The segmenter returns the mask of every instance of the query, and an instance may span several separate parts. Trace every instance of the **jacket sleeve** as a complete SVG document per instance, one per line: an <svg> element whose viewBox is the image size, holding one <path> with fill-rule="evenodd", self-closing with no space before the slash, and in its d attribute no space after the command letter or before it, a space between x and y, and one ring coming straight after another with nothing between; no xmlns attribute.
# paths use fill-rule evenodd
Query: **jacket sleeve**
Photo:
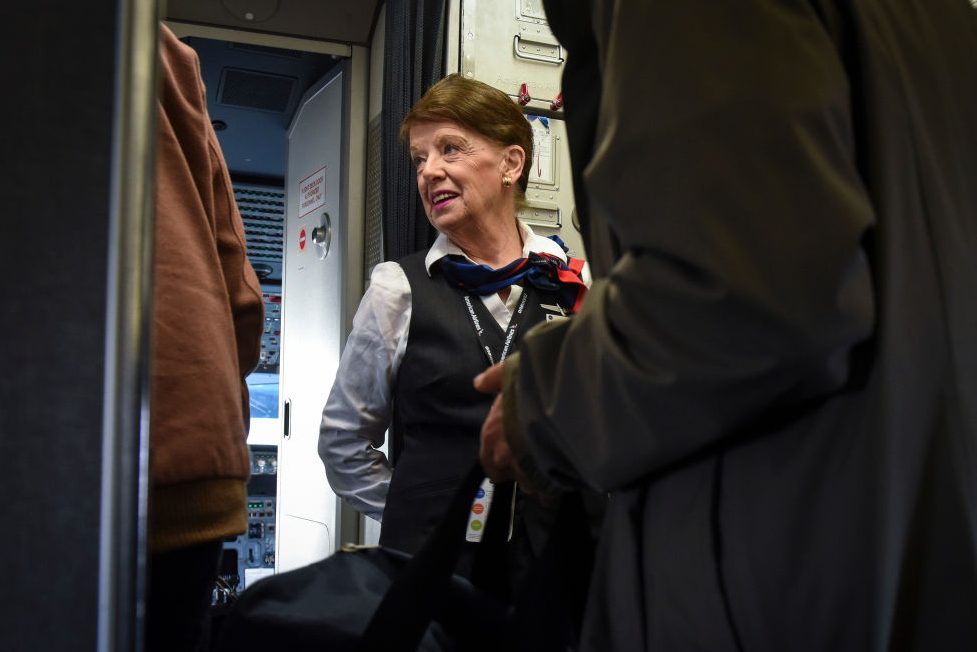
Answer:
<svg viewBox="0 0 977 652"><path fill-rule="evenodd" d="M264 306L259 281L246 255L246 244L243 222L237 207L229 174L215 134L208 122L207 126L209 145L214 166L213 179L213 191L215 226L218 250L233 323L240 379L242 414L246 432L250 424L250 402L249 391L245 379L259 363L261 339L264 323Z"/></svg>
<svg viewBox="0 0 977 652"><path fill-rule="evenodd" d="M235 201L229 173L207 111L206 95L196 53L161 25L160 51L161 79L158 103L157 174L157 207L154 250L154 336L153 373L156 389L154 419L163 432L190 431L186 424L192 422L209 437L231 430L235 441L233 471L222 469L223 474L238 475L240 466L247 468L247 451L243 444L250 411L245 377L258 363L263 325L263 303L258 280L248 260L243 223ZM198 396L205 385L209 400L188 406L183 394ZM193 463L205 466L211 455L200 454ZM179 410L165 409L163 405L180 405Z"/></svg>
<svg viewBox="0 0 977 652"><path fill-rule="evenodd" d="M216 135L208 119L206 126L208 143L213 163L213 194L216 236L219 255L233 320L240 372L245 400L245 421L248 414L247 389L242 380L254 370L259 361L261 340L264 326L264 306L260 284L252 266L247 257L247 247L243 221L236 203L229 172Z"/></svg>
<svg viewBox="0 0 977 652"><path fill-rule="evenodd" d="M622 253L592 286L581 312L568 322L546 324L528 334L517 357L508 362L504 389L507 435L517 456L551 481L614 490L648 477L752 430L761 419L796 413L803 406L841 389L849 381L852 348L872 335L875 311L871 279L862 241L875 218L856 169L846 74L831 42L808 3L647 2L597 3L591 16L601 68L599 115L590 161L579 161L591 219L604 223L618 238ZM566 89L568 113L573 96L598 89Z"/></svg>
<svg viewBox="0 0 977 652"><path fill-rule="evenodd" d="M381 450L391 418L393 384L406 347L412 304L409 282L398 263L386 262L376 266L371 277L371 282L357 310L322 417L318 448L332 490L358 511L377 520L381 520L392 471L389 461Z"/></svg>

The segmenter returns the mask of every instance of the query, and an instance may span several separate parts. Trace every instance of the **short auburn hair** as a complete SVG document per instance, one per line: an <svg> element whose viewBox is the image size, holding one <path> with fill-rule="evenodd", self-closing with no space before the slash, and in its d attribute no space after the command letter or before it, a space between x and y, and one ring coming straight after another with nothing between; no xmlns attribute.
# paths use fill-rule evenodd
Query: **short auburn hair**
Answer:
<svg viewBox="0 0 977 652"><path fill-rule="evenodd" d="M519 194L525 193L533 158L533 134L531 125L514 101L502 91L482 82L455 73L447 76L430 87L402 121L399 134L403 143L408 146L411 126L424 122L450 121L474 131L500 146L519 145L525 152L525 162L518 184Z"/></svg>

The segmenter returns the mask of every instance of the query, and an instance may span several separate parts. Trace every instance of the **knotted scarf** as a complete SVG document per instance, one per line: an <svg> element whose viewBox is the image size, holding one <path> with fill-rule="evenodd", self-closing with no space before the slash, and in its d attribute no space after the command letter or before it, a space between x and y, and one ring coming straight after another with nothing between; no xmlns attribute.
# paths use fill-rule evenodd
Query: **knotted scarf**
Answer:
<svg viewBox="0 0 977 652"><path fill-rule="evenodd" d="M588 290L581 276L584 263L582 259L570 258L566 262L557 256L540 252L531 252L527 257L517 259L502 268L493 269L485 265L470 262L460 255L449 255L440 259L441 270L449 283L468 292L482 296L492 294L522 280L542 291L554 293L560 306L569 313L576 313Z"/></svg>

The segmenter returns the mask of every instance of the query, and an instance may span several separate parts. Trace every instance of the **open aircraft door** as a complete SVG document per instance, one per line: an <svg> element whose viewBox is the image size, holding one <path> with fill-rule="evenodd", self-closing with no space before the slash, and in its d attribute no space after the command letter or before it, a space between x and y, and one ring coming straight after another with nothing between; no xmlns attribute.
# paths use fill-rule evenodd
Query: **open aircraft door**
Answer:
<svg viewBox="0 0 977 652"><path fill-rule="evenodd" d="M323 407L338 365L343 329L343 291L348 252L345 246L348 221L345 213L343 155L345 66L340 66L307 91L294 116L287 135L286 204L283 291L281 388L283 431L279 452L278 521L276 571L282 572L328 556L336 549L340 508L336 497L329 487L317 451L319 424Z"/></svg>

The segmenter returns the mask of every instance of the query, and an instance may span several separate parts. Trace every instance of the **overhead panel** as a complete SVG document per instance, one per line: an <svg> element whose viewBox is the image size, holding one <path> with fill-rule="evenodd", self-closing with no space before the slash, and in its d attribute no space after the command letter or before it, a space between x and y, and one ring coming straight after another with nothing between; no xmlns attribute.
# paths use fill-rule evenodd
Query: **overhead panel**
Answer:
<svg viewBox="0 0 977 652"><path fill-rule="evenodd" d="M283 113L288 109L297 81L294 77L236 68L223 68L217 98L218 103L231 106Z"/></svg>
<svg viewBox="0 0 977 652"><path fill-rule="evenodd" d="M167 19L212 26L319 40L358 44L368 43L375 16L378 10L379 0L282 0L168 0L166 9Z"/></svg>
<svg viewBox="0 0 977 652"><path fill-rule="evenodd" d="M247 43L231 43L230 47L235 50L240 50L264 55L277 56L289 59L302 59L303 53L299 51L287 49Z"/></svg>

